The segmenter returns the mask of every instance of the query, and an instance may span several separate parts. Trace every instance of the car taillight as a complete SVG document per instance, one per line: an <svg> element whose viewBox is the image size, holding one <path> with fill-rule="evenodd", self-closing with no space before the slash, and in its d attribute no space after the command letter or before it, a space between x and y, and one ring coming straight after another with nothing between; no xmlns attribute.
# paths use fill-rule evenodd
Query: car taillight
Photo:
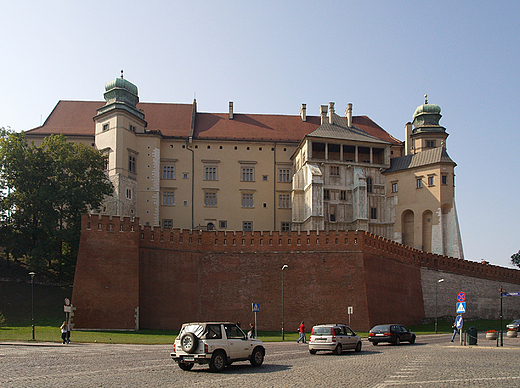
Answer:
<svg viewBox="0 0 520 388"><path fill-rule="evenodd" d="M177 344L173 343L173 353L176 353L176 345Z"/></svg>
<svg viewBox="0 0 520 388"><path fill-rule="evenodd" d="M336 338L334 334L332 336L332 342L336 342Z"/></svg>
<svg viewBox="0 0 520 388"><path fill-rule="evenodd" d="M208 349L209 351L208 346L208 345L206 342L204 345L204 352L207 353L208 353Z"/></svg>
<svg viewBox="0 0 520 388"><path fill-rule="evenodd" d="M393 334L390 332L386 333L383 334L386 336L390 336Z"/></svg>
<svg viewBox="0 0 520 388"><path fill-rule="evenodd" d="M369 337L375 336L375 334L373 333L369 333Z"/></svg>

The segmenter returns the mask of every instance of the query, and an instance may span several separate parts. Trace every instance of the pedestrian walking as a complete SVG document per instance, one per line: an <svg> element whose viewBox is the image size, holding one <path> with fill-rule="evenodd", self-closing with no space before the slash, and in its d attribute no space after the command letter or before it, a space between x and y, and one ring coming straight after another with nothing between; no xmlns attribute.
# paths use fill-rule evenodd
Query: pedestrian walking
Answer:
<svg viewBox="0 0 520 388"><path fill-rule="evenodd" d="M67 332L66 334L67 344L70 344L71 342L70 337L71 333L70 326L71 325L67 324Z"/></svg>
<svg viewBox="0 0 520 388"><path fill-rule="evenodd" d="M451 340L451 342L454 342L454 340L457 334L459 334L460 337L460 335L459 330L456 325L456 320L452 326L453 332L453 334Z"/></svg>
<svg viewBox="0 0 520 388"><path fill-rule="evenodd" d="M67 333L69 329L67 324L65 320L60 327L61 333L61 337L63 342L61 343L66 344L67 342Z"/></svg>
<svg viewBox="0 0 520 388"><path fill-rule="evenodd" d="M299 328L299 337L297 341L298 344L301 340L303 342L301 343L306 343L306 339L305 330L304 321L302 321Z"/></svg>
<svg viewBox="0 0 520 388"><path fill-rule="evenodd" d="M250 329L248 333L248 337L251 338L255 338L255 331L254 324L252 323L248 324L250 325Z"/></svg>

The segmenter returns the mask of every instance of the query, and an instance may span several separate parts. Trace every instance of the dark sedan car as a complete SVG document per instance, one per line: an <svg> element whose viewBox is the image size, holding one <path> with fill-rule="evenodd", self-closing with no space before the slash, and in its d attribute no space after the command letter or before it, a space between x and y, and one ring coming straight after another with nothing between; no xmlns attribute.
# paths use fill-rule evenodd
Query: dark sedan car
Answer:
<svg viewBox="0 0 520 388"><path fill-rule="evenodd" d="M408 330L405 326L398 324L387 324L385 325L378 325L374 327L369 331L369 335L368 339L374 346L382 342L392 343L398 345L402 342L408 342L411 344L415 343L416 335L412 332Z"/></svg>

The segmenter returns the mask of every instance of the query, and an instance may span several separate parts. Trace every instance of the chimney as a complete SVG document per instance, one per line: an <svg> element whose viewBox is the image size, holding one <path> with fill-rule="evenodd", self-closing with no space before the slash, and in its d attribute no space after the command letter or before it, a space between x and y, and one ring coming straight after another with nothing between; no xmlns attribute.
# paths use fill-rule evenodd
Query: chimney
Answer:
<svg viewBox="0 0 520 388"><path fill-rule="evenodd" d="M327 109L328 109L327 105L321 105L320 108L321 124L323 124L326 119L327 115Z"/></svg>
<svg viewBox="0 0 520 388"><path fill-rule="evenodd" d="M229 103L229 119L232 120L233 120L233 103L231 100Z"/></svg>
<svg viewBox="0 0 520 388"><path fill-rule="evenodd" d="M346 116L348 129L352 127L352 103L349 103L347 106L347 108L345 114Z"/></svg>
<svg viewBox="0 0 520 388"><path fill-rule="evenodd" d="M329 102L329 124L333 124L334 105L334 102Z"/></svg>
<svg viewBox="0 0 520 388"><path fill-rule="evenodd" d="M302 122L306 122L306 104L304 103L302 103L300 110L300 114L302 121Z"/></svg>
<svg viewBox="0 0 520 388"><path fill-rule="evenodd" d="M408 122L405 125L405 155L409 155L415 153L413 152L412 151L412 140L411 136L412 132L412 123Z"/></svg>

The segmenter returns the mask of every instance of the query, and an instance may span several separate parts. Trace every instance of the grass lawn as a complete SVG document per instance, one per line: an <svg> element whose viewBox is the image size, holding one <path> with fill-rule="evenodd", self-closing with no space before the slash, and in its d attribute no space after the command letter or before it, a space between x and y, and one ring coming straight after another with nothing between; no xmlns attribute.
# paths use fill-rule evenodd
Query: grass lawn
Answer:
<svg viewBox="0 0 520 388"><path fill-rule="evenodd" d="M137 332L117 331L82 331L72 331L71 336L72 342L89 343L145 344L172 344L179 331L159 330L141 330ZM32 341L32 326L10 326L0 328L0 341ZM35 326L35 341L40 342L61 342L61 335L59 327L47 326ZM500 320L480 320L478 321L465 322L463 330L474 327L480 332L492 329L499 330L500 324ZM258 338L265 342L282 342L282 337L281 332L265 331L258 331ZM434 324L418 325L408 327L418 335L435 334ZM438 333L452 333L451 323L443 322L438 322ZM294 332L286 332L284 341L296 341L298 337L298 333ZM356 333L365 339L369 334L365 332ZM504 329L509 320L503 320ZM310 331L307 335L307 340L310 334Z"/></svg>

